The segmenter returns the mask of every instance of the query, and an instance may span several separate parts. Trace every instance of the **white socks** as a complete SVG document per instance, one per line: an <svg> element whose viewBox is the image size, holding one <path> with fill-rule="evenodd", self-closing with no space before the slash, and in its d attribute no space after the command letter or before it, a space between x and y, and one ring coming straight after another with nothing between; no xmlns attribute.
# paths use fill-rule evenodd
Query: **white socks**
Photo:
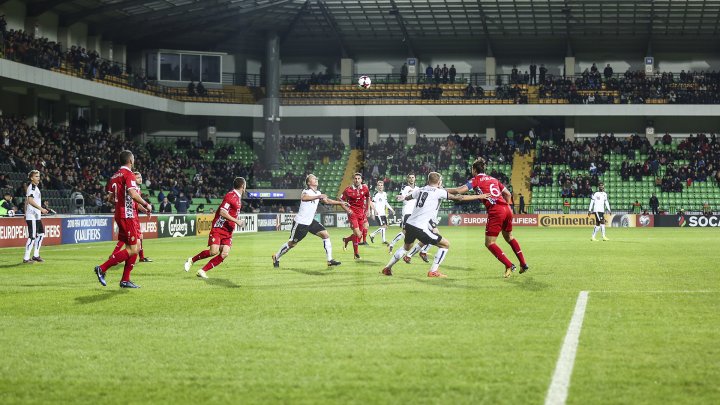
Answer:
<svg viewBox="0 0 720 405"><path fill-rule="evenodd" d="M447 255L448 249L444 248L439 248L436 254L435 255L434 261L430 269L431 272L436 272L438 269L440 265L444 260Z"/></svg>
<svg viewBox="0 0 720 405"><path fill-rule="evenodd" d="M276 260L279 260L281 256L288 252L291 248L291 246L290 248L287 242L286 243L282 245L276 254Z"/></svg>
<svg viewBox="0 0 720 405"><path fill-rule="evenodd" d="M400 247L394 254L390 259L386 267L390 268L396 263L405 255L406 251L404 247Z"/></svg>
<svg viewBox="0 0 720 405"><path fill-rule="evenodd" d="M428 254L427 253L430 249L432 245L428 244L426 245L424 245L422 249L419 252Z"/></svg>
<svg viewBox="0 0 720 405"><path fill-rule="evenodd" d="M410 257L414 256L417 252L421 250L421 249L418 243L415 243L414 245L408 253L406 253L406 256Z"/></svg>
<svg viewBox="0 0 720 405"><path fill-rule="evenodd" d="M35 239L30 239L30 238L26 240L24 259L25 261L30 260L30 255L35 244Z"/></svg>
<svg viewBox="0 0 720 405"><path fill-rule="evenodd" d="M326 252L327 261L328 261L332 260L333 256L332 255L332 244L329 238L325 239L323 239L323 245Z"/></svg>
<svg viewBox="0 0 720 405"><path fill-rule="evenodd" d="M34 247L35 247L34 257L39 257L40 255L40 250L44 237L44 233L40 233L35 239Z"/></svg>
<svg viewBox="0 0 720 405"><path fill-rule="evenodd" d="M602 232L602 237L604 238L606 237L605 230L605 226L603 223L601 226L600 224L601 234Z"/></svg>
<svg viewBox="0 0 720 405"><path fill-rule="evenodd" d="M597 233L600 228L600 227L596 225L594 228L592 235L592 238L596 238L595 237Z"/></svg>
<svg viewBox="0 0 720 405"><path fill-rule="evenodd" d="M391 247L395 245L404 235L403 232L400 232L392 241L390 244Z"/></svg>

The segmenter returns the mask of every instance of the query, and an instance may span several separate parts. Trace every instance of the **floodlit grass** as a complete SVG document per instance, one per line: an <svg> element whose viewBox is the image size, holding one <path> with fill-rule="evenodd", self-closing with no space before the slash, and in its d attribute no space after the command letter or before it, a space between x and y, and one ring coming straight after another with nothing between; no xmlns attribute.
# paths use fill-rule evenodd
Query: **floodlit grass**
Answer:
<svg viewBox="0 0 720 405"><path fill-rule="evenodd" d="M231 256L204 281L182 270L183 261L203 248L207 237L148 240L145 251L155 262L137 264L132 277L142 290L119 290L120 266L108 271L109 287L101 288L91 269L111 251L112 243L44 247L45 264L21 265L22 249L0 249L0 403L227 403L454 404L543 403L579 291L588 290L590 294L568 398L573 404L642 403L720 403L720 345L720 273L717 269L720 234L717 229L607 229L611 242L589 242L591 229L515 229L532 271L503 280L501 264L483 247L483 228L444 228L440 231L452 242L449 255L442 268L449 279L429 279L424 276L429 266L416 257L412 265L397 263L393 278L378 274L389 257L383 244L361 247L362 260L354 263L351 252L342 252L341 238L348 230L330 229L339 268L326 268L321 241L310 235L281 260L281 269L273 269L270 258L287 236L287 232L237 235ZM507 244L499 242L510 258L518 263Z"/></svg>

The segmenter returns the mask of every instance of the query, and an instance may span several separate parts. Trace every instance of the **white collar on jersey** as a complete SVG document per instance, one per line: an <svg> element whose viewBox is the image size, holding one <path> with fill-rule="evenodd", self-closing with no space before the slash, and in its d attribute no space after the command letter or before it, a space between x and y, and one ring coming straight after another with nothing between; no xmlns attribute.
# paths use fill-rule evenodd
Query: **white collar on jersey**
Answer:
<svg viewBox="0 0 720 405"><path fill-rule="evenodd" d="M238 190L233 189L233 192L241 199L242 199L242 195L241 194L236 191Z"/></svg>
<svg viewBox="0 0 720 405"><path fill-rule="evenodd" d="M124 169L123 168L128 170L128 171L132 172L132 170L128 167L123 165L120 169Z"/></svg>

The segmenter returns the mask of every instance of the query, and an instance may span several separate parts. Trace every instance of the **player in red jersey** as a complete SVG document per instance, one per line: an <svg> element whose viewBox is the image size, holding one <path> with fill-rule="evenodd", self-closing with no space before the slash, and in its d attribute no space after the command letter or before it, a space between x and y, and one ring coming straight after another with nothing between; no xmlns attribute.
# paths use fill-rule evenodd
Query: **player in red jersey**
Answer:
<svg viewBox="0 0 720 405"><path fill-rule="evenodd" d="M370 210L374 208L371 198L369 189L366 184L362 184L362 174L355 172L352 185L346 188L340 197L340 200L348 203L349 207L342 205L348 214L348 217L353 234L343 239L345 251L349 242L353 242L354 255L355 259L360 259L358 247L362 237L362 231L365 227Z"/></svg>
<svg viewBox="0 0 720 405"><path fill-rule="evenodd" d="M237 217L242 207L242 201L241 199L246 187L246 180L242 177L236 177L233 182L233 189L226 194L219 208L215 214L208 240L209 249L205 250L190 258L189 257L184 265L185 272L189 271L194 262L213 256L215 256L197 272L197 276L204 279L208 279L206 272L220 265L229 254L232 244L232 238L236 225L242 228L245 224L245 220L238 220Z"/></svg>
<svg viewBox="0 0 720 405"><path fill-rule="evenodd" d="M470 190L478 194L489 193L491 197L483 201L488 213L488 220L485 233L485 245L490 251L505 267L504 277L509 277L516 267L506 256L502 250L495 242L501 231L504 238L511 246L521 265L521 274L529 269L519 244L512 234L512 225L513 215L509 203L512 198L511 192L496 179L486 174L486 161L482 158L478 158L472 165L473 178L464 185L453 189L447 189L450 194L462 194Z"/></svg>
<svg viewBox="0 0 720 405"><path fill-rule="evenodd" d="M104 263L95 267L96 276L102 285L106 286L105 276L108 269L122 262L125 262L123 275L120 284L120 288L140 288L130 280L130 274L137 258L139 238L140 239L137 206L142 206L147 213L151 210L151 205L142 199L137 190L138 188L135 176L132 171L134 164L134 157L131 151L125 150L120 153L121 168L114 174L110 180L108 188L114 196L115 208L115 220L119 229L118 240L125 242L126 248L114 254Z"/></svg>
<svg viewBox="0 0 720 405"><path fill-rule="evenodd" d="M140 262L153 262L150 258L144 256L144 252L143 237L140 227L140 223L141 222L137 221L137 232L139 236L139 252L138 254ZM138 186L136 190L139 194L141 191L140 186L138 185L142 184L142 174L138 171L134 171L133 174L135 175ZM125 244L124 241L119 240L114 250L111 255L118 253L122 249ZM146 211L144 207L138 206L136 202L133 201L135 209L147 214L150 214L150 211ZM110 189L111 184L109 181L106 186L106 192L108 192L110 197L114 199L112 192Z"/></svg>

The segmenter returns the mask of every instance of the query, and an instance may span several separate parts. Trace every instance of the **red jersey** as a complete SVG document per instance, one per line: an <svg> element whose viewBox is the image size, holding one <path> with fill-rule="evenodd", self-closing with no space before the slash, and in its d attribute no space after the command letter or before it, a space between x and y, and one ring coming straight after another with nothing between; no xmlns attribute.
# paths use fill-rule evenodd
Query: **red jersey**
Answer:
<svg viewBox="0 0 720 405"><path fill-rule="evenodd" d="M221 228L231 233L232 234L235 230L236 224L219 215L221 210L225 210L232 218L237 218L242 206L241 196L237 191L233 190L225 195L219 208L216 212L212 224L212 229Z"/></svg>
<svg viewBox="0 0 720 405"><path fill-rule="evenodd" d="M488 175L481 173L469 180L466 185L468 189L473 190L478 194L483 194L488 193L492 195L486 200L482 200L487 210L490 211L495 206L509 206L508 202L504 199L502 191L506 187L496 179Z"/></svg>
<svg viewBox="0 0 720 405"><path fill-rule="evenodd" d="M340 199L345 202L349 203L350 208L354 213L359 214L364 214L367 210L367 204L370 194L368 186L362 183L357 189L354 185L348 186L344 191Z"/></svg>
<svg viewBox="0 0 720 405"><path fill-rule="evenodd" d="M128 190L133 189L138 190L139 188L136 183L136 178L132 171L127 166L122 166L111 178L106 187L106 191L114 193L115 211L115 218L137 218L137 205L130 195Z"/></svg>

